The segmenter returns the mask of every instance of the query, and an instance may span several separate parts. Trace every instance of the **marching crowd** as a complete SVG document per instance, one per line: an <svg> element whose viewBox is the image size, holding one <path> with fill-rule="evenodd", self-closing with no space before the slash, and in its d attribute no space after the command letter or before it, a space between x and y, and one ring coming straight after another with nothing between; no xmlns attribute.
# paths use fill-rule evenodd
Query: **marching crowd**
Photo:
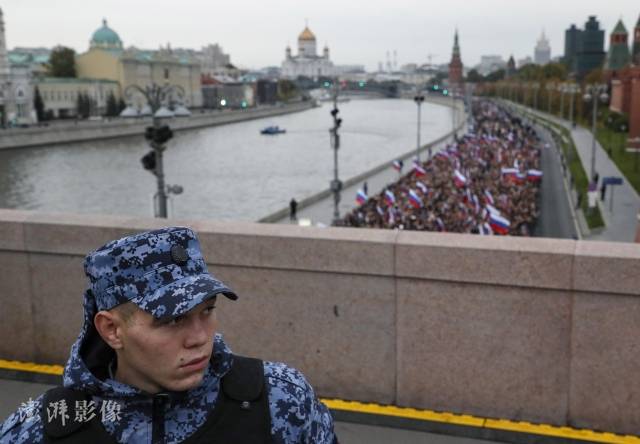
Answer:
<svg viewBox="0 0 640 444"><path fill-rule="evenodd" d="M491 102L479 101L473 104L473 122L468 133L424 163L414 160L411 171L394 184L388 186L378 195L369 197L364 190L359 190L356 198L359 205L340 222L343 226L435 231L465 233L515 235L530 236L538 215L537 200L542 173L540 169L540 142L533 130ZM400 172L403 166L401 161L394 161L394 168Z"/></svg>

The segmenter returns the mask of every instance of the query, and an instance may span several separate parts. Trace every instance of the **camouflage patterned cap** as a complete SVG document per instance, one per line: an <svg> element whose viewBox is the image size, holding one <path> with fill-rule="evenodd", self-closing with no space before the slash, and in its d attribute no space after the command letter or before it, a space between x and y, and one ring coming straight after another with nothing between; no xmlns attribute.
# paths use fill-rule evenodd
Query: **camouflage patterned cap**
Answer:
<svg viewBox="0 0 640 444"><path fill-rule="evenodd" d="M234 301L238 296L224 284L208 273L200 248L200 244L194 231L185 227L169 227L162 229L138 234L111 241L86 256L84 266L85 272L89 279L89 288L94 296L98 310L108 310L120 304L130 301L157 318L171 318L185 313L209 298L221 293Z"/></svg>

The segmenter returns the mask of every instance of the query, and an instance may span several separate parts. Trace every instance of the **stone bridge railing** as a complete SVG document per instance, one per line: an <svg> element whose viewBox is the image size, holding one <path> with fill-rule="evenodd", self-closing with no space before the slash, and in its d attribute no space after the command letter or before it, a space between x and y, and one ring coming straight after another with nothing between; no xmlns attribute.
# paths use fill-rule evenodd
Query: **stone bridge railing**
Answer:
<svg viewBox="0 0 640 444"><path fill-rule="evenodd" d="M198 230L209 269L240 294L239 302L220 301L218 316L221 330L234 351L267 359L285 361L303 370L322 396L381 403L636 434L640 431L640 245L631 244L545 239L504 238L362 229L311 228L265 224L170 220L171 224L187 224ZM82 269L83 256L106 241L119 236L164 225L167 221L110 216L50 214L0 209L0 358L62 364L81 323L81 297L85 284Z"/></svg>

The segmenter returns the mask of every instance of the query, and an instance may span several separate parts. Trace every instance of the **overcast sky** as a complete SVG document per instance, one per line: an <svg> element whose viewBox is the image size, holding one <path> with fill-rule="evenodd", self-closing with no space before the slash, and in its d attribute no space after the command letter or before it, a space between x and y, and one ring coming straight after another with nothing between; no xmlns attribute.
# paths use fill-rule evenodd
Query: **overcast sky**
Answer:
<svg viewBox="0 0 640 444"><path fill-rule="evenodd" d="M364 64L368 70L377 69L378 61L385 61L387 52L397 51L398 64L427 62L428 54L432 54L434 63L449 62L455 27L459 29L462 58L466 67L478 64L481 55L498 54L506 58L513 53L516 59L533 55L533 48L543 28L551 42L552 56L561 55L564 47L564 31L572 22L582 28L589 15L596 15L607 34L606 40L618 19L622 18L629 32L634 27L640 14L640 2L636 0L584 0L580 1L546 0L447 0L441 1L417 0L270 0L168 1L162 0L0 0L4 15L8 47L68 45L80 53L86 51L92 34L105 18L127 46L154 49L169 42L174 47L199 48L209 43L219 43L231 57L232 63L247 69L281 64L287 43L291 44L296 54L297 37L304 27L306 18L318 41L318 52L326 44L330 46L332 60L338 64Z"/></svg>

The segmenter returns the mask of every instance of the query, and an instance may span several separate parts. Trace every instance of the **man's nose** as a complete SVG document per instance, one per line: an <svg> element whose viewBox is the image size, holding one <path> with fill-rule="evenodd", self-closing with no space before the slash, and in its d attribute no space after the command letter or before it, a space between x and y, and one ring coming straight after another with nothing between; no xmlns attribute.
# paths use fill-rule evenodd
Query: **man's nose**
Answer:
<svg viewBox="0 0 640 444"><path fill-rule="evenodd" d="M189 322L188 327L186 332L185 343L185 347L189 347L188 348L200 346L206 343L209 338L209 335L206 322L196 317Z"/></svg>

